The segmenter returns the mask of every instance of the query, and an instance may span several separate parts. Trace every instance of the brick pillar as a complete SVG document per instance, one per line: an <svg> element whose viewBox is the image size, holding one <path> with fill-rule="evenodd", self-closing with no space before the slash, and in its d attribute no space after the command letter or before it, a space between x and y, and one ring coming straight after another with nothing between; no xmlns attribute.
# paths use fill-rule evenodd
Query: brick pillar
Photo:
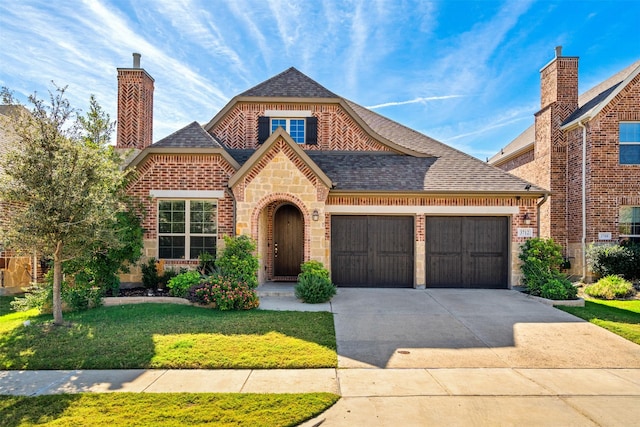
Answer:
<svg viewBox="0 0 640 427"><path fill-rule="evenodd" d="M535 158L545 158L544 167L550 172L546 180L546 187L553 193L544 207L545 212L541 212L541 235L551 237L566 248L568 244L567 223L567 144L565 132L560 129L561 124L578 108L578 57L561 57L561 47L557 47L556 52L556 57L540 70L541 80L541 110L535 114Z"/></svg>
<svg viewBox="0 0 640 427"><path fill-rule="evenodd" d="M117 141L116 148L137 149L143 149L152 144L153 112L153 100L154 80L144 69L140 68L140 54L133 53L134 61L133 68L118 68L118 86Z"/></svg>

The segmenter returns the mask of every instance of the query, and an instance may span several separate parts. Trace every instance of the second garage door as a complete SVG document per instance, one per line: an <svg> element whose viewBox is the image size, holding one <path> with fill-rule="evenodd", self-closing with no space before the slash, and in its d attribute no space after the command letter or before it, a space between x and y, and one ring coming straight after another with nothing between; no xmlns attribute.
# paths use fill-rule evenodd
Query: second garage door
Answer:
<svg viewBox="0 0 640 427"><path fill-rule="evenodd" d="M426 281L427 287L501 288L508 288L508 240L509 219L505 217L426 217Z"/></svg>
<svg viewBox="0 0 640 427"><path fill-rule="evenodd" d="M339 286L368 287L413 287L414 277L414 218L409 216L332 216L331 223L331 259L332 281Z"/></svg>

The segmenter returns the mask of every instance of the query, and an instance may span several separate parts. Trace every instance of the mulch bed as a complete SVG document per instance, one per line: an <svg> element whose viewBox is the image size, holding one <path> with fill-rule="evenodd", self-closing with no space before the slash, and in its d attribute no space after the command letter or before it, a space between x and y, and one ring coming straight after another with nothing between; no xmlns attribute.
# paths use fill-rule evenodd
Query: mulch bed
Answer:
<svg viewBox="0 0 640 427"><path fill-rule="evenodd" d="M121 297L138 297L143 296L162 297L166 297L170 296L168 289L157 290L153 290L153 294L149 294L148 289L141 287L135 288L121 288L116 296ZM113 296L110 291L105 296L109 297Z"/></svg>

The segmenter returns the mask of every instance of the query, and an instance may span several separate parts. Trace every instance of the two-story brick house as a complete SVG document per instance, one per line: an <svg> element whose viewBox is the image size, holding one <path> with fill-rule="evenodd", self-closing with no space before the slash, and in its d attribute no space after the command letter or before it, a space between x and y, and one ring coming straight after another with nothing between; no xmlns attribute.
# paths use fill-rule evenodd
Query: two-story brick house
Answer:
<svg viewBox="0 0 640 427"><path fill-rule="evenodd" d="M541 69L541 108L535 115L535 123L489 160L490 163L551 191L549 201L542 206L540 221L541 236L551 237L563 246L572 264L572 274L588 277L585 261L585 247L592 243L610 243L625 239L640 240L640 60L636 62L578 97L578 58L562 56L561 47L557 47L555 58Z"/></svg>
<svg viewBox="0 0 640 427"><path fill-rule="evenodd" d="M195 264L200 251L217 252L224 243L222 235L249 235L257 242L260 261L259 281L295 280L302 262L311 259L324 262L338 286L507 288L517 282L519 273L517 255L521 242L536 233L538 205L546 199L545 190L334 94L293 67L234 97L204 127L195 122L152 144L153 78L139 66L139 57L134 53L134 67L118 69L119 99L117 148L135 150L128 166L136 170L128 191L144 202L145 256L165 259L166 265ZM123 281L140 281L136 273Z"/></svg>

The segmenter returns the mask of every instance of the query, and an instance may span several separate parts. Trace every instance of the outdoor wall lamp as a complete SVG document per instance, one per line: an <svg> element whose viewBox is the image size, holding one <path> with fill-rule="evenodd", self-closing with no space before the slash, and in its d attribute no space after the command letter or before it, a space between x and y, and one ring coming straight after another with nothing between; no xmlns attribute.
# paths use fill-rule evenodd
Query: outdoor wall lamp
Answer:
<svg viewBox="0 0 640 427"><path fill-rule="evenodd" d="M529 225L531 224L531 220L528 213L525 213L522 218L524 222L525 225Z"/></svg>
<svg viewBox="0 0 640 427"><path fill-rule="evenodd" d="M312 213L312 220L314 221L318 221L319 219L319 213L317 209L315 209Z"/></svg>

